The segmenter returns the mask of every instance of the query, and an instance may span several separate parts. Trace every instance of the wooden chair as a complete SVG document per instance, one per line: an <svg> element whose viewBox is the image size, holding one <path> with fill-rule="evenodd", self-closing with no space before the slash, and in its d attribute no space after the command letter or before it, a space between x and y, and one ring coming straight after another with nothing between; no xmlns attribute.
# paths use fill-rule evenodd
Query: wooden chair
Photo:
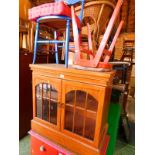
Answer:
<svg viewBox="0 0 155 155"><path fill-rule="evenodd" d="M55 57L57 65L59 63L58 56L58 44L66 43L65 44L65 65L67 68L68 64L68 53L69 47L70 29L71 13L70 6L74 5L78 3L81 3L81 11L79 17L79 19L76 15L76 20L78 24L78 28L82 27L81 26L81 23L83 11L85 0L63 0L65 1L59 0L55 0L55 3L49 3L43 4L39 6L29 9L29 19L32 20L36 21L36 30L35 37L34 48L33 63L35 63L36 59L37 52L37 48L38 44L54 44L55 46ZM43 40L39 39L39 26L42 22L43 23L55 29L54 34L54 38L53 40L48 38ZM62 29L60 30L65 29L66 36L64 40L58 40L57 31L58 30Z"/></svg>
<svg viewBox="0 0 155 155"><path fill-rule="evenodd" d="M106 47L111 32L122 4L123 2L122 0L118 0L117 4L111 17L106 30L103 37L100 45L97 51L98 52L96 52L89 50L84 50L80 48L80 37L78 31L77 23L75 18L75 14L74 7L71 7L72 15L73 34L74 38L75 50L75 60L74 64L79 66L95 68L101 68L106 70L107 69L112 69L112 65L108 63L111 55L117 38L121 30L123 23L123 21L121 21L116 32L112 42L109 48L107 50ZM81 56L83 52L88 54L89 55L89 59L85 59ZM90 38L91 38L92 37L90 36L87 37ZM101 63L101 59L103 60ZM90 43L91 41L91 39L90 39ZM90 35L90 33L88 34ZM89 29L89 26L88 27ZM94 54L95 53L97 54Z"/></svg>
<svg viewBox="0 0 155 155"><path fill-rule="evenodd" d="M127 61L133 63L134 62L134 58L135 46L135 40L133 39L124 39L123 44L123 55L122 53L121 61Z"/></svg>

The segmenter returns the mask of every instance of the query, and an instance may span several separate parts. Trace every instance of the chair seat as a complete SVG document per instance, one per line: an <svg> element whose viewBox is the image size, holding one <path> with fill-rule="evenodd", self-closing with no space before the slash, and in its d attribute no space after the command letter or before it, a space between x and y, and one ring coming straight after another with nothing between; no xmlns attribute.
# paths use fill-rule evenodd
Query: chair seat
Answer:
<svg viewBox="0 0 155 155"><path fill-rule="evenodd" d="M28 16L29 20L35 21L40 17L53 15L54 16L66 16L71 18L71 8L62 1L59 2L49 3L48 3L37 6L32 8L28 10ZM81 28L80 20L77 15L76 18L78 28Z"/></svg>

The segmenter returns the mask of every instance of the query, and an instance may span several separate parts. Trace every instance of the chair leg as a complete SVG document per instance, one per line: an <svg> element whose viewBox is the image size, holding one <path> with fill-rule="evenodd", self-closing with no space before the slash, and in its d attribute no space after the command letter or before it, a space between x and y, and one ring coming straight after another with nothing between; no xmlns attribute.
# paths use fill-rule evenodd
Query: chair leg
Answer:
<svg viewBox="0 0 155 155"><path fill-rule="evenodd" d="M59 64L58 53L58 44L56 43L54 43L55 47L55 54L56 64ZM54 31L54 40L57 40L57 33L58 32Z"/></svg>
<svg viewBox="0 0 155 155"><path fill-rule="evenodd" d="M66 37L65 50L65 66L67 69L68 65L68 60L69 46L70 32L70 20L67 20L66 25Z"/></svg>
<svg viewBox="0 0 155 155"><path fill-rule="evenodd" d="M34 64L36 60L37 50L37 42L38 38L39 26L39 22L37 22L36 25L35 39L34 43L34 47L33 60L33 64Z"/></svg>
<svg viewBox="0 0 155 155"><path fill-rule="evenodd" d="M125 65L123 65L122 78L122 83L126 84L125 83L126 79L127 69Z"/></svg>

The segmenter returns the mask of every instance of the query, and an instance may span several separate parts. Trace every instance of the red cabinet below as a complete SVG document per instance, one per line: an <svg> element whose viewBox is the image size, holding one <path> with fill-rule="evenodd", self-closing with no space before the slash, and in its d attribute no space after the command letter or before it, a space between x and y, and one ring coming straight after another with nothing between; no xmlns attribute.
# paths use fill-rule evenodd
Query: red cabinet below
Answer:
<svg viewBox="0 0 155 155"><path fill-rule="evenodd" d="M36 133L32 131L29 132L29 133L31 136L31 151L30 149L31 155L74 155L74 153L72 153L68 151L67 151L63 148L52 142Z"/></svg>
<svg viewBox="0 0 155 155"><path fill-rule="evenodd" d="M60 146L53 142L41 136L35 132L31 130L32 131L29 131L30 136L31 134L31 146L30 151L31 155L76 155L76 154L65 149L61 146ZM104 140L103 145L100 151L100 155L106 155L106 153L110 137L109 135L106 135Z"/></svg>

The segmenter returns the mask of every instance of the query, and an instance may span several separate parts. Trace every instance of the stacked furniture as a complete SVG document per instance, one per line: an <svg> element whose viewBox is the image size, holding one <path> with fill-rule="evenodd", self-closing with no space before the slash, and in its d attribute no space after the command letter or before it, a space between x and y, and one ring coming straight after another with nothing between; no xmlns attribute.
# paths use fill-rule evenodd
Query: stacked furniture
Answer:
<svg viewBox="0 0 155 155"><path fill-rule="evenodd" d="M69 30L70 30L69 25L70 20L69 17L60 17L66 19L67 19L66 32L66 48L65 55L66 53L65 65L51 64L35 64L29 65L32 71L33 99L33 118L31 122L31 131L29 132L31 136L31 155L42 154L51 155L65 155L69 154L92 155L106 155L110 137L107 133L108 129L108 116L113 80L115 73L112 69L112 65L108 63L114 47L117 38L121 30L124 21L121 21L110 46L107 51L107 45L110 35L123 1L122 0L118 0L116 7L109 22L103 38L97 52L89 50L82 50L80 44L80 27L75 13L74 6L71 6L71 15L75 49L75 65L68 67L68 60ZM55 18L51 13L48 17L46 7L52 4L41 6L41 16L45 14L43 17L39 17L40 13L32 11L29 15L32 13L32 19L35 19L35 12L36 14L37 22L35 40L33 64L35 61L37 43L55 43L55 48L57 53L57 44L65 41L58 41L55 32L54 40L38 40L38 27L41 20L47 20ZM92 43L89 23L88 26L88 48L92 47ZM82 52L87 53L90 59L82 59ZM54 5L64 6L66 3L62 2L56 2ZM57 20L56 25L62 26ZM64 7L60 8L64 11ZM58 55L57 54L56 53L56 61ZM79 2L75 0L74 3Z"/></svg>
<svg viewBox="0 0 155 155"><path fill-rule="evenodd" d="M65 62L66 68L68 65L68 55L69 47L70 31L71 11L69 6L76 5L74 4L81 3L81 11L79 16L80 17L76 16L76 20L78 24L78 28L80 29L81 28L81 24L83 12L84 4L85 0L69 0L65 1L61 0L55 0L55 3L48 3L37 6L30 9L29 10L29 20L35 21L36 23L36 28L34 46L34 50L33 63L35 63L37 54L37 49L39 44L54 44L55 48L55 57L57 65L59 63L58 56L58 45L62 45L62 43L65 47ZM39 28L41 24L44 24L49 26L49 27L53 28L54 37L52 38L40 39L39 36ZM63 40L59 40L58 33L58 31L65 31L65 37Z"/></svg>

